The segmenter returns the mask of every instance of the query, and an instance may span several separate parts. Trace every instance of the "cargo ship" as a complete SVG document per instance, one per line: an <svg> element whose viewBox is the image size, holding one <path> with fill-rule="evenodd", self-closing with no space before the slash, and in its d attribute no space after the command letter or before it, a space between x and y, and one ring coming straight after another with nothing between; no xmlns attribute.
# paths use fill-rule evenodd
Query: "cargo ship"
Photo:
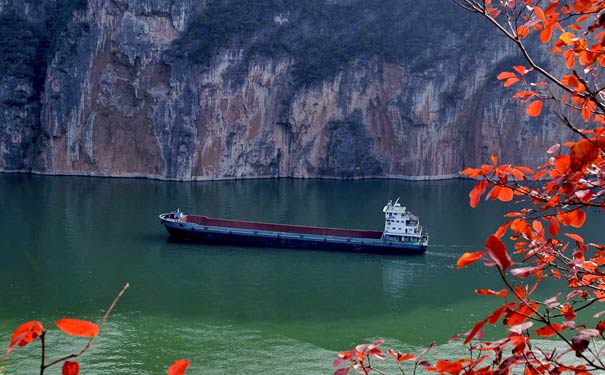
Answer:
<svg viewBox="0 0 605 375"><path fill-rule="evenodd" d="M309 249L360 252L372 252L392 254L423 254L428 246L429 237L419 222L419 218L407 210L397 199L394 203L390 200L383 208L385 220L384 231L330 228L222 219L186 214L178 210L158 216L172 238L179 240L207 243L280 248Z"/></svg>

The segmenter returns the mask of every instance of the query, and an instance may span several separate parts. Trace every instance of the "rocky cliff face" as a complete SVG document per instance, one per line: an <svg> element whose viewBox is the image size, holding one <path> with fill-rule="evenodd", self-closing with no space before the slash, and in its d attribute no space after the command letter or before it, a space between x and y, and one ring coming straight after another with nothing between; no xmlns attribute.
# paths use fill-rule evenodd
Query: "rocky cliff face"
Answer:
<svg viewBox="0 0 605 375"><path fill-rule="evenodd" d="M251 53L245 41L262 39L268 27L280 33L285 26L313 36L314 29L298 23L294 15L267 9L271 25L262 25L248 32L251 38L233 37L203 64L181 53L195 15L203 15L210 3L193 0L89 0L69 9L64 26L56 26L56 42L45 47L46 61L28 76L5 70L0 77L0 170L63 174L146 177L185 180L260 177L352 177L375 176L423 178L452 176L465 167L485 162L493 152L503 160L531 165L541 162L546 148L559 140L559 130L551 117L530 121L522 108L510 99L511 92L501 88L494 76L512 64L516 52L511 45L498 38L483 40L476 35L479 26L460 33L445 27L434 31L420 50L401 46L403 55L388 59L371 53L355 56L333 71L302 83L295 76L301 70L300 57L286 53ZM48 0L41 7L38 1L0 0L0 15L21 20L35 31L49 24L49 10L68 1ZM422 10L423 2L410 1L405 12L412 17ZM448 3L441 5L460 17ZM464 22L480 22L479 18L468 18Z"/></svg>

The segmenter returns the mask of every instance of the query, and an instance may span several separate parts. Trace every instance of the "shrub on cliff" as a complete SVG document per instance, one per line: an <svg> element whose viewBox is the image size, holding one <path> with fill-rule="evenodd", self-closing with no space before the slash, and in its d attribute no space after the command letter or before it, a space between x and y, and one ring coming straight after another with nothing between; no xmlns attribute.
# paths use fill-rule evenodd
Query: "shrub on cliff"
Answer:
<svg viewBox="0 0 605 375"><path fill-rule="evenodd" d="M450 32L464 35L463 25L447 22L453 15L465 17L454 7L443 7L439 1L431 0L424 1L421 8L399 0L339 1L311 0L307 1L279 0L239 1L220 0L209 4L203 12L193 17L181 39L176 42L171 52L174 56L183 57L196 64L209 65L214 57L228 48L240 48L244 50L244 64L253 57L291 57L294 63L293 74L295 86L302 86L323 80L339 72L348 64L360 58L377 58L390 62L412 59L425 53L427 45L436 39L432 35ZM431 15L433 23L422 22L419 8ZM432 24L438 24L446 29L435 29ZM432 60L442 56L430 56Z"/></svg>

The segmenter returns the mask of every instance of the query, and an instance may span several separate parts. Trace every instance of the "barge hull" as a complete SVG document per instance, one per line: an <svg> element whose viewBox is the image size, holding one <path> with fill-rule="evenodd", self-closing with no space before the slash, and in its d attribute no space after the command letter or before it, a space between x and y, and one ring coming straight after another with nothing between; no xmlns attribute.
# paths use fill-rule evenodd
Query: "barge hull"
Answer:
<svg viewBox="0 0 605 375"><path fill-rule="evenodd" d="M231 245L314 250L323 250L357 252L368 252L390 254L423 254L427 247L419 244L411 244L391 242L373 238L351 238L332 236L320 236L307 234L260 231L248 229L203 226L190 223L182 223L165 220L161 220L172 238L179 240Z"/></svg>

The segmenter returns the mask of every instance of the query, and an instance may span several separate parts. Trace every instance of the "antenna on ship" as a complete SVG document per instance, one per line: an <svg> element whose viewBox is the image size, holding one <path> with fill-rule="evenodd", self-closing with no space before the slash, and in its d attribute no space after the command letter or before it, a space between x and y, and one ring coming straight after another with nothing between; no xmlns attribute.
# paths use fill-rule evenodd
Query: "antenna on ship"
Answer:
<svg viewBox="0 0 605 375"><path fill-rule="evenodd" d="M400 205L399 204L399 199L401 198L398 197L395 202L394 206Z"/></svg>

